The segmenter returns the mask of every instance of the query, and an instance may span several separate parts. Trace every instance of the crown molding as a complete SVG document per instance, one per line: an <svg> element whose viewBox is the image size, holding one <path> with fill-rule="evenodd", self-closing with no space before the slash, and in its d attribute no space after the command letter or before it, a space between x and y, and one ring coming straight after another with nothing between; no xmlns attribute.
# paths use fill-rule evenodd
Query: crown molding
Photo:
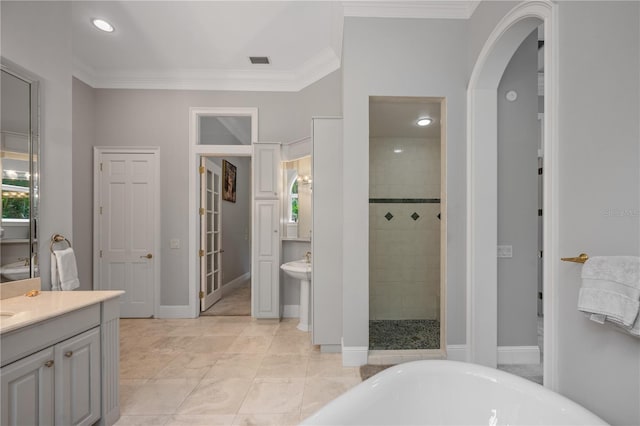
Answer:
<svg viewBox="0 0 640 426"><path fill-rule="evenodd" d="M480 0L424 0L420 1L343 1L344 17L348 17L404 18L429 19L469 19L472 15L480 2Z"/></svg>
<svg viewBox="0 0 640 426"><path fill-rule="evenodd" d="M266 70L262 71L230 70L225 71L213 70L177 70L165 72L159 72L155 70L140 70L132 72L98 72L74 58L73 75L94 88L113 89L190 90L251 91L275 91L292 92L299 91L336 70L340 68L340 60L332 49L327 48L303 64L298 69L291 71L280 71Z"/></svg>

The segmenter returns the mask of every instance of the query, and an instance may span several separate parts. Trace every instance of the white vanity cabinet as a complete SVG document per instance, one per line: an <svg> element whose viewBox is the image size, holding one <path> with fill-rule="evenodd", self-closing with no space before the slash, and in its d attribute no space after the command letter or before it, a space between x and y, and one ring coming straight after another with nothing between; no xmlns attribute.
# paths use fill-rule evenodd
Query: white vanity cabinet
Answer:
<svg viewBox="0 0 640 426"><path fill-rule="evenodd" d="M118 298L112 296L107 300L98 300L56 316L38 321L31 321L22 327L14 327L10 330L4 330L0 336L1 365L0 372L1 413L0 424L5 425L112 425L119 419L119 311ZM44 294L36 297L61 297L65 296Z"/></svg>
<svg viewBox="0 0 640 426"><path fill-rule="evenodd" d="M278 143L254 143L254 166L253 185L254 191L253 244L253 267L252 276L254 293L252 297L252 315L256 318L280 318L280 287L279 283L280 271L280 211L281 203L279 196L281 191L279 175L281 154L280 154L281 145Z"/></svg>
<svg viewBox="0 0 640 426"><path fill-rule="evenodd" d="M278 199L280 193L279 176L279 170L281 159L281 144L277 143L254 143L254 199Z"/></svg>
<svg viewBox="0 0 640 426"><path fill-rule="evenodd" d="M53 347L38 352L0 369L1 384L0 391L2 395L1 420L1 425L54 425L54 362Z"/></svg>
<svg viewBox="0 0 640 426"><path fill-rule="evenodd" d="M42 425L46 424L67 425L91 425L100 418L100 393L101 389L100 366L100 337L99 326L91 330L22 359L0 369L2 400L2 425Z"/></svg>
<svg viewBox="0 0 640 426"><path fill-rule="evenodd" d="M55 423L59 425L91 425L100 418L100 400L101 388L100 365L100 329L98 327L58 344L54 348L55 396Z"/></svg>

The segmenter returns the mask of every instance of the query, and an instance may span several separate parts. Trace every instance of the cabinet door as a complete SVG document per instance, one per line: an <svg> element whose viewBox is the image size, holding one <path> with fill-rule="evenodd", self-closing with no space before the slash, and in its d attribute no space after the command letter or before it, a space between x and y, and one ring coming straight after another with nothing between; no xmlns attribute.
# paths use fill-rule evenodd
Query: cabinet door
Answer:
<svg viewBox="0 0 640 426"><path fill-rule="evenodd" d="M280 192L279 181L280 153L280 144L276 143L262 143L258 144L254 144L254 197L257 199L277 199Z"/></svg>
<svg viewBox="0 0 640 426"><path fill-rule="evenodd" d="M260 200L255 202L254 216L256 235L254 242L254 271L251 278L256 281L253 286L256 291L253 299L254 303L253 315L258 318L279 318L280 314L279 302L280 298L279 275L280 260L279 243L279 209L280 203L276 200Z"/></svg>
<svg viewBox="0 0 640 426"><path fill-rule="evenodd" d="M0 392L2 396L1 411L1 424L9 426L36 425L53 425L54 415L54 353L53 348L48 348L6 366L0 369L1 385Z"/></svg>
<svg viewBox="0 0 640 426"><path fill-rule="evenodd" d="M55 384L56 392L55 408L57 425L91 425L100 418L100 394L101 390L100 365L100 337L99 328L95 328L58 344L54 348L54 352L56 368Z"/></svg>

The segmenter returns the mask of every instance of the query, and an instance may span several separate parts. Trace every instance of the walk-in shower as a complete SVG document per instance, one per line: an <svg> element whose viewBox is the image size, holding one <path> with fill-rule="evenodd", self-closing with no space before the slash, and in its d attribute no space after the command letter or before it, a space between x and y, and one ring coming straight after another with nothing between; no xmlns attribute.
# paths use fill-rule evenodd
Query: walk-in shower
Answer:
<svg viewBox="0 0 640 426"><path fill-rule="evenodd" d="M371 97L370 101L369 192L369 350L423 349L439 349L441 345L441 267L442 197L441 183L442 137L442 99L397 97ZM420 118L427 118L431 121L425 127L417 124Z"/></svg>

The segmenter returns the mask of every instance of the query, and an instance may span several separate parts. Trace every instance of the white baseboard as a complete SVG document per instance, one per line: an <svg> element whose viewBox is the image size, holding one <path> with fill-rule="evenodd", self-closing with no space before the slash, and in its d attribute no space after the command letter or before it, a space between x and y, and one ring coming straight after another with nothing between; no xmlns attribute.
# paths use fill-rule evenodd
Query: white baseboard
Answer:
<svg viewBox="0 0 640 426"><path fill-rule="evenodd" d="M285 305L283 306L282 317L285 318L299 318L299 305Z"/></svg>
<svg viewBox="0 0 640 426"><path fill-rule="evenodd" d="M358 346L350 347L344 346L344 342L342 339L342 363L344 367L356 367L367 364L368 356L368 346Z"/></svg>
<svg viewBox="0 0 640 426"><path fill-rule="evenodd" d="M194 318L193 313L192 307L188 305L160 305L157 311L154 316L156 318Z"/></svg>
<svg viewBox="0 0 640 426"><path fill-rule="evenodd" d="M540 351L538 346L500 346L498 349L498 358L497 360L498 364L540 364Z"/></svg>
<svg viewBox="0 0 640 426"><path fill-rule="evenodd" d="M450 360L466 362L468 361L468 356L467 345L462 344L458 345L447 345L447 359Z"/></svg>
<svg viewBox="0 0 640 426"><path fill-rule="evenodd" d="M225 291L228 292L234 290L247 280L251 278L251 274L250 272L246 272L246 273L230 281L222 286L223 296Z"/></svg>

